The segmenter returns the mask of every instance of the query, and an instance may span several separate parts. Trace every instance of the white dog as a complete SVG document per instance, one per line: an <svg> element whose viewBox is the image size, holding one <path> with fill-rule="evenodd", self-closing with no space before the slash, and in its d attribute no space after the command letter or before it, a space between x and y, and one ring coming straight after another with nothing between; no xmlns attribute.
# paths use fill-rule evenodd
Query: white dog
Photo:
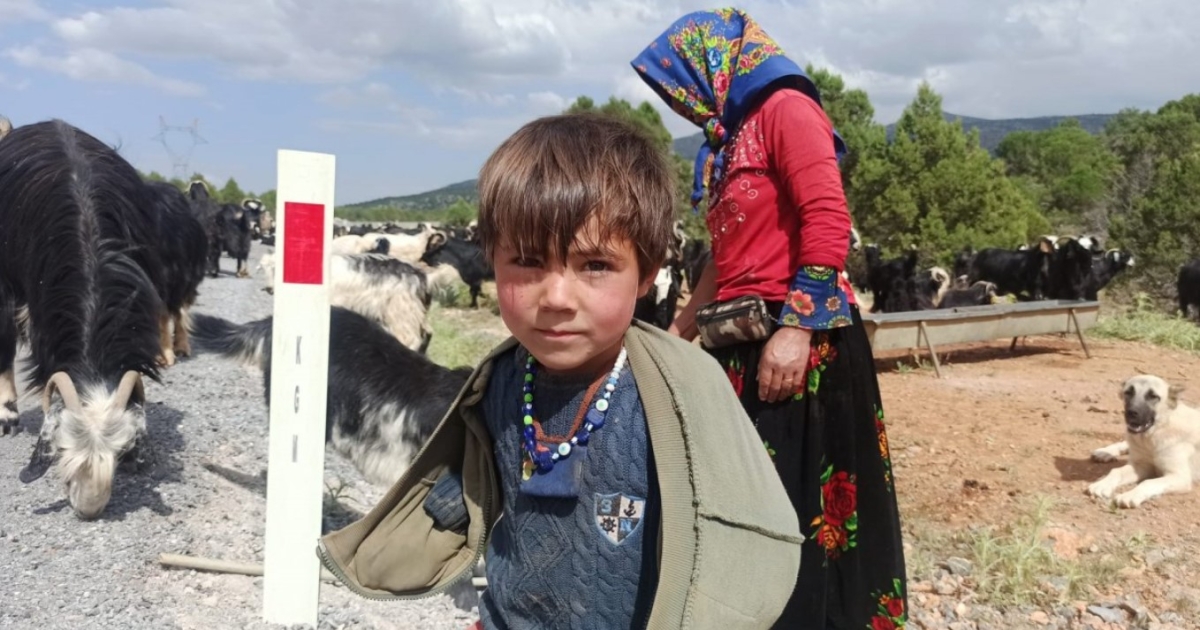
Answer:
<svg viewBox="0 0 1200 630"><path fill-rule="evenodd" d="M1124 401L1127 439L1092 452L1092 459L1096 461L1111 461L1128 453L1128 464L1112 470L1103 478L1090 485L1087 491L1092 496L1109 499L1119 487L1135 483L1133 488L1115 496L1114 502L1120 507L1133 508L1160 494L1190 491L1194 481L1200 480L1200 411L1179 402L1178 397L1183 388L1169 384L1161 378L1149 375L1138 375L1124 382L1122 393Z"/></svg>

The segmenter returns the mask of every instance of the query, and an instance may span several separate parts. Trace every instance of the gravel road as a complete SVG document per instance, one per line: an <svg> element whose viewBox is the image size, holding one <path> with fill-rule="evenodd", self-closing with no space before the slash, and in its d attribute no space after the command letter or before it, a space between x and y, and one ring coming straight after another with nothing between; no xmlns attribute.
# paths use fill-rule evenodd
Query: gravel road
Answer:
<svg viewBox="0 0 1200 630"><path fill-rule="evenodd" d="M26 485L17 476L27 463L43 418L38 399L21 401L21 433L0 438L0 507L0 573L9 576L0 611L0 626L41 630L102 628L141 629L282 628L262 621L262 578L161 567L158 554L173 553L261 564L264 537L265 479L268 430L261 373L208 354L185 358L164 373L164 386L147 381L148 430L153 462L139 473L118 472L111 500L100 520L81 522L71 513L60 483L51 474ZM458 606L448 595L408 602L375 602L362 599L339 586L321 585L319 628L462 629L477 619L473 592L460 594ZM233 260L222 258L222 277L203 280L195 310L241 322L270 315L273 297L261 290L262 280L233 277ZM387 489L367 484L348 463L327 449L325 477L338 499L327 493L325 530L343 525L369 509ZM252 268L267 249L255 242L251 255Z"/></svg>

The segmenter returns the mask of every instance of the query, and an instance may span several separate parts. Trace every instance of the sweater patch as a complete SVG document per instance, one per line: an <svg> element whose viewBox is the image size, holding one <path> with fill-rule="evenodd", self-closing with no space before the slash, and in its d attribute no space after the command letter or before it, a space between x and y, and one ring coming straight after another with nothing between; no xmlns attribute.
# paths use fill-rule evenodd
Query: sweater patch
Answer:
<svg viewBox="0 0 1200 630"><path fill-rule="evenodd" d="M595 493L595 522L598 530L607 541L615 545L620 545L637 531L643 518L645 503L645 499L626 495L618 493L606 494Z"/></svg>

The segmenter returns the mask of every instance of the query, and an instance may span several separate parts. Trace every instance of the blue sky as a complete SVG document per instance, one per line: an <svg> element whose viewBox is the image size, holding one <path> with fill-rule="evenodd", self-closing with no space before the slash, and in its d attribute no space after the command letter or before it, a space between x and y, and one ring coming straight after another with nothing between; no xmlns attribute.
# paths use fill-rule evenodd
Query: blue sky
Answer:
<svg viewBox="0 0 1200 630"><path fill-rule="evenodd" d="M723 5L669 0L166 0L92 1L0 0L0 112L19 125L57 116L115 145L138 169L172 173L171 153L157 139L161 116L174 127L200 120L198 146L183 131L166 134L171 150L191 154L190 167L220 184L231 175L246 189L260 191L275 187L275 151L280 148L330 152L338 158L337 202L342 205L387 195L416 193L474 177L484 158L505 136L533 117L559 111L581 93L602 101L611 95L657 103L627 64L660 31L685 12ZM995 0L984 3L958 0L747 0L740 4L796 59L839 71L850 85L868 90L881 122L893 121L924 79L943 95L947 111L987 118L1112 112L1124 107L1153 108L1200 87L1200 3L1189 0ZM660 107L675 136L694 133L693 127Z"/></svg>

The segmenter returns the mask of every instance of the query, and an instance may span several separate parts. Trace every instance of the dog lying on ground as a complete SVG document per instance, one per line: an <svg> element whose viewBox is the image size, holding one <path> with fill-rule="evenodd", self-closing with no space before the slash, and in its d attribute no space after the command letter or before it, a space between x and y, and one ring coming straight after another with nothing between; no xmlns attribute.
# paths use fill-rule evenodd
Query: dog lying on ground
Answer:
<svg viewBox="0 0 1200 630"><path fill-rule="evenodd" d="M1104 477L1089 486L1087 492L1093 496L1113 500L1119 507L1134 508L1157 495L1191 491L1194 481L1200 480L1200 411L1177 400L1183 387L1168 384L1163 378L1150 375L1139 375L1126 380L1122 389L1127 435L1126 440L1093 451L1092 460L1102 462L1111 461L1128 453L1127 464L1112 470ZM1134 483L1138 485L1113 497L1117 488Z"/></svg>

